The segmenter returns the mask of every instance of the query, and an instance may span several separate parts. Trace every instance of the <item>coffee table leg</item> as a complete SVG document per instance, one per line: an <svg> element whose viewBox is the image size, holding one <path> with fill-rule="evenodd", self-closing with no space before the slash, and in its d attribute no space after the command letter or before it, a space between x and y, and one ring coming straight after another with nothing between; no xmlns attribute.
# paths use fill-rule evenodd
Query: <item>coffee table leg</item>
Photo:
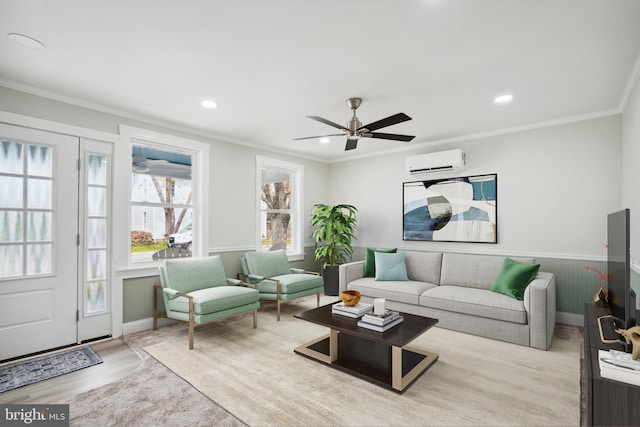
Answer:
<svg viewBox="0 0 640 427"><path fill-rule="evenodd" d="M295 352L309 357L316 360L329 364L331 364L338 359L338 331L331 329L329 334L324 335L318 338L299 346L294 349ZM328 355L326 352L326 347L321 351L314 350L312 347L317 344L322 342L326 343L327 339L329 344Z"/></svg>
<svg viewBox="0 0 640 427"><path fill-rule="evenodd" d="M391 351L391 360L392 388L396 390L401 391L410 384L421 374L438 360L439 355L434 353L413 348L392 346ZM425 356L422 361L415 365L406 375L402 376L403 368L402 364L403 356L403 351L410 351Z"/></svg>
<svg viewBox="0 0 640 427"><path fill-rule="evenodd" d="M332 363L337 360L338 356L338 331L331 329L330 331L329 340L330 346L329 363Z"/></svg>

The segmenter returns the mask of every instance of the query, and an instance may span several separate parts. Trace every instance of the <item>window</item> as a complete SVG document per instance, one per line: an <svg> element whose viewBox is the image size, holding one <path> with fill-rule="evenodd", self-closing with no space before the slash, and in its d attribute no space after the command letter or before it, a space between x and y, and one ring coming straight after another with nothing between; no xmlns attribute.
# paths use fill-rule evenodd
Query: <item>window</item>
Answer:
<svg viewBox="0 0 640 427"><path fill-rule="evenodd" d="M168 251L192 252L193 256L205 256L207 243L205 222L207 217L206 208L208 204L202 185L208 181L208 170L209 152L207 144L121 126L130 133L130 163L131 161L129 226L130 238L130 264L136 264L153 262L165 258Z"/></svg>
<svg viewBox="0 0 640 427"><path fill-rule="evenodd" d="M257 156L257 184L258 224L257 228L259 232L257 250L269 250L284 249L290 255L302 255L302 227L301 214L302 198L303 166L291 163Z"/></svg>

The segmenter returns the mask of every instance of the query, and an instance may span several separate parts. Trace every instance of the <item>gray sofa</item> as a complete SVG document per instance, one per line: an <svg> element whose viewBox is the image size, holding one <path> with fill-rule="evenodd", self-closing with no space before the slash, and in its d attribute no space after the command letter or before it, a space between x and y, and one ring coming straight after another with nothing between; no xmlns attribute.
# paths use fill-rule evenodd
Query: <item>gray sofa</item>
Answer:
<svg viewBox="0 0 640 427"><path fill-rule="evenodd" d="M555 326L556 304L556 284L554 274L539 271L536 277L527 287L522 301L490 290L502 267L505 257L501 256L432 252L404 251L408 281L376 281L374 277L364 277L364 260L343 264L339 267L340 291L347 289L359 290L362 294L362 302L372 303L374 298L386 298L386 308L440 319L437 326L545 350L549 348ZM534 258L508 257L522 263L534 263Z"/></svg>

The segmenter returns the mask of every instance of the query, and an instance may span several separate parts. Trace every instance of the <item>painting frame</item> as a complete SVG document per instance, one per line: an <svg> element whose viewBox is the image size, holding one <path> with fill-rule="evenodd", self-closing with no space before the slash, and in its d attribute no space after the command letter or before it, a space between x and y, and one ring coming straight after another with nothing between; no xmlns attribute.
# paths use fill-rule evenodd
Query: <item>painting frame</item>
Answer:
<svg viewBox="0 0 640 427"><path fill-rule="evenodd" d="M488 174L403 182L403 241L414 241L455 242L498 244L498 220L497 173Z"/></svg>

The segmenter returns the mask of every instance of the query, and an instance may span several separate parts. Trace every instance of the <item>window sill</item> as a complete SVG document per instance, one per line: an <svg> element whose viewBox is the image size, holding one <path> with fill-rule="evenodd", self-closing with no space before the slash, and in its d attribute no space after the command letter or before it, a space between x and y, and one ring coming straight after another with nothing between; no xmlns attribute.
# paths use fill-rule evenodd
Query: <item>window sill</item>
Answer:
<svg viewBox="0 0 640 427"><path fill-rule="evenodd" d="M290 261L300 261L304 260L305 253L291 253L291 254L287 254L289 262Z"/></svg>

